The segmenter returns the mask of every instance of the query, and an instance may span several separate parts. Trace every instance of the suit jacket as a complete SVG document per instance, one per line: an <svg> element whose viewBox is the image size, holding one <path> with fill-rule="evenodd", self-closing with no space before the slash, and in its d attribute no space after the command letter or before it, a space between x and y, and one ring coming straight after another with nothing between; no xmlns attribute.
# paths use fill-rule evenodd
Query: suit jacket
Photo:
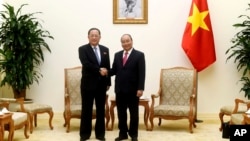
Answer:
<svg viewBox="0 0 250 141"><path fill-rule="evenodd" d="M115 80L115 92L118 93L120 92L125 93L136 93L137 90L144 90L145 80L145 60L144 53L134 49L132 49L131 53L128 58L126 63L123 67L122 59L123 61L123 50L116 53L115 52L114 60L112 65L112 69L110 70L110 74L112 75L116 75Z"/></svg>
<svg viewBox="0 0 250 141"><path fill-rule="evenodd" d="M80 46L78 50L79 54L79 57L82 64L82 71L81 88L89 90L99 89L97 87L101 87L106 89L107 87L111 85L111 80L109 76L101 76L99 71L101 67L106 67L104 68L110 69L110 65L109 50L108 48L102 45L99 45L100 53L101 57L101 61L100 66L93 50L93 49L90 44L85 44L87 45Z"/></svg>

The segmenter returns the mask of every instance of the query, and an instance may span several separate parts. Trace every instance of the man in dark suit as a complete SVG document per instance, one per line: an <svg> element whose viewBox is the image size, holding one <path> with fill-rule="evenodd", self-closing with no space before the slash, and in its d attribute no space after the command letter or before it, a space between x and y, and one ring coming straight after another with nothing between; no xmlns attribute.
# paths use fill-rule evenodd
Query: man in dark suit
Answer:
<svg viewBox="0 0 250 141"><path fill-rule="evenodd" d="M114 57L113 65L111 70L109 71L110 75L116 75L115 80L116 106L117 105L118 118L119 136L114 140L117 141L127 139L129 134L133 141L138 141L138 135L139 113L139 98L143 95L145 80L145 60L144 53L134 49L133 46L133 42L132 38L130 34L124 34L121 38L121 43L123 50L116 53ZM130 115L130 122L128 127L127 123L127 109L129 109Z"/></svg>
<svg viewBox="0 0 250 141"><path fill-rule="evenodd" d="M100 140L105 141L105 108L106 92L109 88L111 84L111 80L109 76L107 76L102 72L103 68L109 69L110 67L109 49L104 46L99 44L101 36L100 30L96 28L91 28L88 32L88 37L89 43L79 47L79 58L82 64L82 73L81 86L82 108L82 113L81 117L80 130L80 141L84 141L90 138L91 134L92 124L92 117L93 103L95 100L96 110L96 116L95 133L96 139Z"/></svg>

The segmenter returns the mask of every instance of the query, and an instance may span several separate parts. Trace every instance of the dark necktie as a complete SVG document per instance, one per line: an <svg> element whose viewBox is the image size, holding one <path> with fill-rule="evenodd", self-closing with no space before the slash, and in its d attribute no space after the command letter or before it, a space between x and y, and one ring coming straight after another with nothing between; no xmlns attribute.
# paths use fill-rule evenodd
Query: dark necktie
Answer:
<svg viewBox="0 0 250 141"><path fill-rule="evenodd" d="M126 51L124 56L123 59L123 66L124 66L128 58L128 52Z"/></svg>
<svg viewBox="0 0 250 141"><path fill-rule="evenodd" d="M99 55L98 54L97 47L94 47L94 52L96 56L98 63L99 65L101 61Z"/></svg>

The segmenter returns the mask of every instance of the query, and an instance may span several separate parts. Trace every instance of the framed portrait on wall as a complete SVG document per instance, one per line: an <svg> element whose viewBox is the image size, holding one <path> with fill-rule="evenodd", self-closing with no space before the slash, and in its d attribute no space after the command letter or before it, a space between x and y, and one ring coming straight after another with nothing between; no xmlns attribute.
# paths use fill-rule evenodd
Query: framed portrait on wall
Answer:
<svg viewBox="0 0 250 141"><path fill-rule="evenodd" d="M113 23L116 24L147 24L148 22L148 0L113 0Z"/></svg>

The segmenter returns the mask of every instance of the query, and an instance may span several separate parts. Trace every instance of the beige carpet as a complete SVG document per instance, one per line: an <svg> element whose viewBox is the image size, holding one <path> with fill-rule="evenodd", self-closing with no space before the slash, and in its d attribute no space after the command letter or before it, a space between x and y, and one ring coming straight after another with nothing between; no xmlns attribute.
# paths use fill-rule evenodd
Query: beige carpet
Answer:
<svg viewBox="0 0 250 141"><path fill-rule="evenodd" d="M138 136L139 141L225 141L229 139L223 139L221 133L218 129L220 125L218 115L201 115L197 118L203 121L202 123L197 123L197 127L193 129L194 133L193 134L189 133L188 126L188 120L177 120L173 121L169 120L162 120L162 125L160 126L157 125L158 120L156 119L154 120L155 124L155 127L153 131L146 131L142 119L140 119L139 138ZM49 117L45 114L38 115L38 127L34 128L34 132L30 135L29 139L25 139L23 132L23 129L16 130L14 134L14 141L79 141L79 120L74 118L71 122L71 129L70 133L66 133L66 131L63 125L64 122L62 114L54 114L53 122L54 130L50 130L47 118ZM117 118L116 120L113 131L106 131L106 141L114 141L118 134L117 125ZM90 141L96 141L94 136L94 132L92 130L92 135ZM5 141L7 141L8 132L6 130L5 135ZM131 141L129 139L125 141ZM94 119L93 122L94 124Z"/></svg>

